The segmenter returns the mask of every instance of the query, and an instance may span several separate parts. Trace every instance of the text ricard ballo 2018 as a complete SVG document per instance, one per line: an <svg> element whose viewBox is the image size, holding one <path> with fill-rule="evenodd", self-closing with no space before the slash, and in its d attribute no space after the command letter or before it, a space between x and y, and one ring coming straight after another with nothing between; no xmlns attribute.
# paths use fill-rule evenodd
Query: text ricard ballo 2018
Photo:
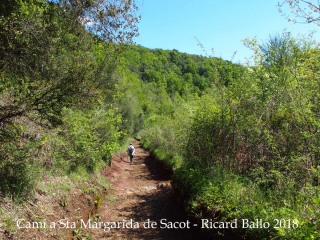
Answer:
<svg viewBox="0 0 320 240"><path fill-rule="evenodd" d="M154 228L167 229L189 229L193 227L196 227L204 229L228 229L245 228L243 229L258 228L264 229L273 228L280 228L293 229L298 228L298 220L294 219L274 219L271 221L265 221L262 219L256 219L252 220L246 219L234 219L230 221L215 221L212 219L201 219L201 221L197 223L192 223L188 220L179 222L171 222L166 219L162 219L159 221L153 221L149 219L142 222L139 222L132 219L117 221L104 222L102 221L92 221L90 218L87 222L81 219L77 221L72 221L65 219L61 219L55 222L40 221L36 222L31 222L24 219L17 219L16 224L17 228L21 229L28 228L50 228L73 229L81 228L86 229L102 229L108 233L111 229L132 228L141 228L150 229Z"/></svg>

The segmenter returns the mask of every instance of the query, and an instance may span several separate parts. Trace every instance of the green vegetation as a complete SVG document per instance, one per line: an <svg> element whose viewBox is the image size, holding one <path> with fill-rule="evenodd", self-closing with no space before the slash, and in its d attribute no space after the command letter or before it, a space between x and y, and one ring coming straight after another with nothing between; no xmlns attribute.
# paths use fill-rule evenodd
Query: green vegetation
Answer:
<svg viewBox="0 0 320 240"><path fill-rule="evenodd" d="M114 75L118 52L122 43L128 43L136 33L135 23L138 21L134 14L136 9L134 3L121 1L105 2L108 6L104 11L96 11L103 3L99 1L47 1L43 0L23 1L16 0L6 4L1 2L0 23L0 163L0 190L2 194L12 196L16 199L23 199L34 189L39 178L48 171L63 174L68 174L82 167L89 172L94 172L103 162L108 163L111 159L111 154L123 140L123 132L119 127L122 121L112 103L115 80Z"/></svg>
<svg viewBox="0 0 320 240"><path fill-rule="evenodd" d="M270 228L237 228L238 234L247 239L316 239L320 237L320 200L319 196L320 170L320 125L319 118L320 80L319 61L320 53L317 44L307 39L293 38L289 32L273 36L263 44L250 39L245 42L254 52L255 65L244 66L217 58L192 55L172 50L148 49L130 44L130 40L136 33L135 4L131 1L105 1L114 12L97 12L99 1L55 1L35 0L31 1L12 1L8 4L0 3L0 195L24 202L35 190L55 194L61 207L67 207L69 203L67 196L76 182L83 192L97 198L89 204L101 205L100 191L86 182L91 181L106 191L110 186L98 172L110 163L112 155L132 136L139 138L148 149L174 171L173 183L191 217L205 218L221 221L248 219L254 222L257 218L270 223ZM15 231L10 215L5 218L8 230ZM43 184L40 179L44 177L55 179L51 184ZM57 184L64 181L56 192ZM107 200L114 201L114 195ZM222 230L222 234L231 234Z"/></svg>
<svg viewBox="0 0 320 240"><path fill-rule="evenodd" d="M206 218L221 221L248 219L254 223L257 218L270 223L270 228L239 229L242 235L250 239L279 237L287 239L314 239L319 237L319 145L319 108L318 50L316 44L309 40L293 38L288 32L270 37L267 42L259 44L253 40L247 40L246 44L255 51L255 65L245 67L215 58L196 56L180 53L176 51L150 50L140 47L130 47L123 55L122 62L127 69L122 72L130 84L119 85L127 99L134 105L123 105L119 109L123 116L131 111L126 126L138 126L143 128L135 133L152 152L174 170L174 186L185 203L190 215L199 219ZM221 230L222 234L230 232ZM132 127L132 133L137 129Z"/></svg>

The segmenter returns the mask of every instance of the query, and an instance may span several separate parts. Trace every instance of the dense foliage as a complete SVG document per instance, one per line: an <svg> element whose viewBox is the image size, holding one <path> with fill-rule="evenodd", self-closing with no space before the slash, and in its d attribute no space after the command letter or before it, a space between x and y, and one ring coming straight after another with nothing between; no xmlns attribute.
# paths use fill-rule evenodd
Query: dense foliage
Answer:
<svg viewBox="0 0 320 240"><path fill-rule="evenodd" d="M135 23L138 19L133 15L136 9L133 1L87 1L87 5L80 1L47 1L43 0L21 1L1 2L0 23L0 144L0 192L18 197L27 195L34 187L39 175L48 169L55 170L52 166L56 166L67 172L83 166L91 172L100 161L110 161L111 155L122 136L119 126L121 121L110 101L112 99L115 81L113 75L117 60L120 43L128 43L136 33ZM93 21L97 18L93 11L100 5L100 19L103 23L103 30L96 20L94 25L84 20L84 16Z"/></svg>
<svg viewBox="0 0 320 240"><path fill-rule="evenodd" d="M243 66L217 58L192 55L172 50L150 49L130 44L130 40L136 33L136 8L133 1L47 1L43 0L21 1L0 2L0 194L19 199L26 197L34 190L41 176L49 172L53 174L73 174L79 172L94 172L103 165L110 163L112 154L130 136L141 138L144 145L174 170L174 186L185 204L190 216L200 219L205 218L221 221L262 219L273 224L275 219L282 219L285 224L278 228L252 228L221 232L250 239L269 239L274 238L297 239L316 239L320 237L319 195L320 171L319 101L320 97L319 66L320 51L317 44L309 40L294 38L288 33L273 36L263 44L249 39L246 43L255 53L253 66Z"/></svg>
<svg viewBox="0 0 320 240"><path fill-rule="evenodd" d="M246 44L255 51L255 65L244 67L220 59L196 56L180 53L176 51L152 50L131 46L124 54L123 64L131 71L126 70L125 76L134 84L122 91L126 99L135 105L122 105L121 113L126 114L131 110L128 125L135 126L133 122L140 123L132 131L143 127L137 134L149 148L175 170L174 185L184 200L191 215L200 218L212 218L218 221L225 221L235 219L261 219L275 225L274 219L281 219L288 224L279 228L271 228L239 229L242 235L252 239L277 237L313 239L319 237L319 168L319 92L318 65L319 51L317 45L309 40L293 38L288 32L270 37L265 43L259 44L253 40L247 40Z"/></svg>

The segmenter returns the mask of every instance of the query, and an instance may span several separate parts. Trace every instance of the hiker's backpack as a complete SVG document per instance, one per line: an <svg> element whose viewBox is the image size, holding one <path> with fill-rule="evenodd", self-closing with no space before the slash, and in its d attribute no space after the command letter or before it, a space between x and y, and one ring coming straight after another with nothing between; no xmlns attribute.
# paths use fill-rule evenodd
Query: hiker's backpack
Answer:
<svg viewBox="0 0 320 240"><path fill-rule="evenodd" d="M132 155L134 150L134 148L131 144L131 146L129 146L128 151L130 155Z"/></svg>

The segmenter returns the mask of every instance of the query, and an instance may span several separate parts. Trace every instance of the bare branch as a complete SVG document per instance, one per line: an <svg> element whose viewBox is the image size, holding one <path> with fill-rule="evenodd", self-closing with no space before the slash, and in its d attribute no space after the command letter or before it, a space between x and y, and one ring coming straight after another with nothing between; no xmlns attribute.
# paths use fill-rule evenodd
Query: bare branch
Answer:
<svg viewBox="0 0 320 240"><path fill-rule="evenodd" d="M320 26L320 5L319 0L308 1L304 0L285 0L280 3L278 3L278 6L279 12L283 14L288 20L293 22L295 23L299 23L301 22L296 19L301 19L303 24L304 23L314 23ZM296 17L292 17L282 11L285 5L289 6L289 9L290 7L292 14Z"/></svg>

